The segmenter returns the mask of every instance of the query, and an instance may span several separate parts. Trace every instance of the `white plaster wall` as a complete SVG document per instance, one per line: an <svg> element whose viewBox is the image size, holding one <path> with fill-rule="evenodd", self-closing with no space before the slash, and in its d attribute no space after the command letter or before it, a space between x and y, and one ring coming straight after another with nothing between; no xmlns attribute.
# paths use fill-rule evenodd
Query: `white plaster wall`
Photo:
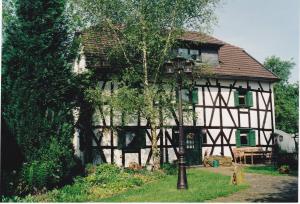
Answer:
<svg viewBox="0 0 300 204"><path fill-rule="evenodd" d="M174 160L178 160L177 159L175 152L173 148L168 148L168 152L169 160L170 163L173 163ZM178 148L177 149L178 151Z"/></svg>
<svg viewBox="0 0 300 204"><path fill-rule="evenodd" d="M233 117L233 121L229 114L227 109L222 109L223 126L234 126L234 121L237 125L238 123L237 114L232 114Z"/></svg>
<svg viewBox="0 0 300 204"><path fill-rule="evenodd" d="M231 157L232 156L231 153L230 148L227 146L225 146L224 149L224 156L228 156Z"/></svg>
<svg viewBox="0 0 300 204"><path fill-rule="evenodd" d="M142 149L141 152L141 160L142 166L145 166L146 164L147 159L150 152L150 148L146 148L148 149Z"/></svg>
<svg viewBox="0 0 300 204"><path fill-rule="evenodd" d="M83 46L80 45L81 49L80 47L79 57L76 58L73 65L73 71L74 73L78 73L79 74L84 72L87 71L86 66L86 58L84 54L83 53Z"/></svg>
<svg viewBox="0 0 300 204"><path fill-rule="evenodd" d="M138 153L126 153L125 156L125 167L128 167L130 163L139 163L138 160Z"/></svg>
<svg viewBox="0 0 300 204"><path fill-rule="evenodd" d="M197 107L195 108L196 116L196 125L199 126L204 126L204 115L203 108Z"/></svg>
<svg viewBox="0 0 300 204"><path fill-rule="evenodd" d="M241 114L240 115L240 126L242 127L246 127L244 128L249 127L249 119L248 114L243 114L245 113Z"/></svg>
<svg viewBox="0 0 300 204"><path fill-rule="evenodd" d="M271 87L272 93L271 97L273 98L271 98L272 102L272 106L275 107L274 96L274 87L272 83ZM275 108L272 108L273 120L273 127L275 131L276 128L275 113Z"/></svg>
<svg viewBox="0 0 300 204"><path fill-rule="evenodd" d="M258 128L257 113L257 111L250 111L251 124L251 128Z"/></svg>

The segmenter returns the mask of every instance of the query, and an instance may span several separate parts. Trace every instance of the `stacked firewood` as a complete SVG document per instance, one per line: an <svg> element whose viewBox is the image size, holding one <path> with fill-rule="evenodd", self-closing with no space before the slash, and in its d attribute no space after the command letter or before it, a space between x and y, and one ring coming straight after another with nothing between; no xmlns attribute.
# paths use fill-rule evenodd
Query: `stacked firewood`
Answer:
<svg viewBox="0 0 300 204"><path fill-rule="evenodd" d="M213 166L213 161L215 160L219 161L219 165L222 166L228 166L226 167L232 166L232 158L227 156L211 155L213 156L205 156L203 161L203 165L206 167Z"/></svg>

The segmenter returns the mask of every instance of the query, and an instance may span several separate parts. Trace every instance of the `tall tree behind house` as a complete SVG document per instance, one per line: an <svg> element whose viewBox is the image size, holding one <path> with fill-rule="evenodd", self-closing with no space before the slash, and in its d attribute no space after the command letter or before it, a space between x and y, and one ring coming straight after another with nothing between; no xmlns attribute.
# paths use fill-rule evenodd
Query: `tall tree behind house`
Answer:
<svg viewBox="0 0 300 204"><path fill-rule="evenodd" d="M299 100L299 83L297 82L292 84L288 82L291 73L291 69L296 65L292 60L283 60L276 56L272 56L265 59L264 66L268 69L275 73L279 78L280 76L281 81L274 85L275 101L275 117L277 129L279 129L289 133L296 133L299 129L298 125L299 117L299 106L298 108Z"/></svg>

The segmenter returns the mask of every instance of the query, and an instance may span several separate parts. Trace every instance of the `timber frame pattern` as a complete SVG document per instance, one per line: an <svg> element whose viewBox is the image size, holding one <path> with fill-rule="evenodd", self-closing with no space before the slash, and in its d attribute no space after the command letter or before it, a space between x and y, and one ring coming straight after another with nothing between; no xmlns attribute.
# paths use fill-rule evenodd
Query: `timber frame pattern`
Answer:
<svg viewBox="0 0 300 204"><path fill-rule="evenodd" d="M273 149L274 140L273 136L274 130L274 119L272 82L251 81L245 80L227 80L228 84L224 85L220 79L206 79L201 82L195 84L199 94L199 104L192 104L193 112L198 114L201 109L199 117L201 122L197 121L197 118L193 118L192 124L184 126L199 131L204 129L207 135L201 135L201 140L205 136L207 140L201 145L202 151L207 150L210 155L219 154L233 157L233 153L232 148L236 146L235 139L235 131L240 128L247 128L255 130L256 134L256 146L262 147L267 151ZM114 117L112 108L109 109L110 116L108 120L102 110L100 110L101 124L93 125L92 144L93 157L98 157L98 161L94 161L94 163L102 162L115 163L124 166L129 165L126 161L126 155L133 153L137 158L137 162L141 165L148 165L151 161L152 152L151 147L150 129L148 124L143 125L140 117L137 117L137 125L133 126L123 126L120 128L137 129L144 129L146 134L146 146L138 150L119 150L117 144L117 137L115 137L116 130L114 126ZM171 110L175 124L166 124L161 118L160 125L157 129L158 133L158 146L160 150L161 163L170 162L178 157L178 151L173 132L178 125L178 121L175 110ZM251 107L237 107L232 105L233 97L233 92L241 88L240 83L244 83L243 88L253 92L255 106ZM111 94L114 90L114 85L110 83L109 87ZM102 90L108 84L103 81ZM224 121L224 115L227 111L226 121ZM251 88L251 84L256 84L255 88ZM215 117L219 118L216 124ZM116 155L117 150L122 152ZM227 94L223 94L225 89ZM231 121L231 125L228 125L229 121ZM252 122L255 121L256 125Z"/></svg>

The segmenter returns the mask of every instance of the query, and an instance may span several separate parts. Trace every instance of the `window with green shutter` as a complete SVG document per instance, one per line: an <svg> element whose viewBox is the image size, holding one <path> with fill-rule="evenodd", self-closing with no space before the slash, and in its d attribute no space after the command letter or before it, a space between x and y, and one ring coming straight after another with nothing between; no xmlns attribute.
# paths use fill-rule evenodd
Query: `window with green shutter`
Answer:
<svg viewBox="0 0 300 204"><path fill-rule="evenodd" d="M238 130L240 129L236 130L236 147L240 147L241 146L240 135L240 130Z"/></svg>
<svg viewBox="0 0 300 204"><path fill-rule="evenodd" d="M249 142L249 146L256 146L255 130L254 132L254 130L249 130L248 134Z"/></svg>
<svg viewBox="0 0 300 204"><path fill-rule="evenodd" d="M246 96L246 103L247 107L252 107L253 105L253 93L251 91L247 91Z"/></svg>
<svg viewBox="0 0 300 204"><path fill-rule="evenodd" d="M251 129L237 129L236 132L236 145L237 147L246 146L256 146L256 144L255 131Z"/></svg>
<svg viewBox="0 0 300 204"><path fill-rule="evenodd" d="M234 102L236 107L252 107L253 105L253 93L250 91L245 90L247 89L238 89L238 90L234 92Z"/></svg>
<svg viewBox="0 0 300 204"><path fill-rule="evenodd" d="M198 104L198 89L196 88L192 90L192 103L194 104Z"/></svg>

